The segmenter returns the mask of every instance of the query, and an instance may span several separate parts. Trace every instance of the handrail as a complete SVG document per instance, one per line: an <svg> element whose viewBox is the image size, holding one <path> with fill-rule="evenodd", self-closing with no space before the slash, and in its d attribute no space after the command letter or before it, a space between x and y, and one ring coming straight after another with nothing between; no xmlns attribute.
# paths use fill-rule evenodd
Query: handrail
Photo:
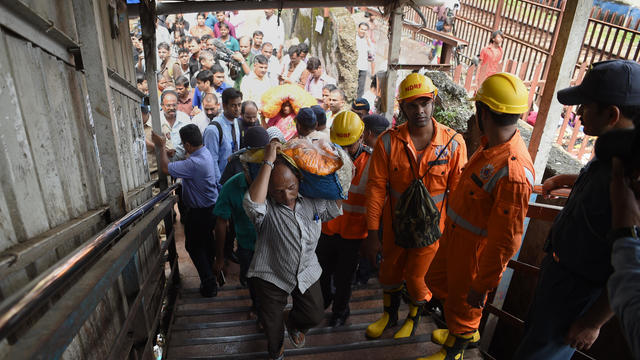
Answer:
<svg viewBox="0 0 640 360"><path fill-rule="evenodd" d="M0 341L9 336L16 326L20 325L25 319L46 302L64 286L67 281L76 275L89 263L99 256L102 251L114 243L130 225L152 210L156 204L164 200L175 190L180 187L181 183L176 183L131 211L110 225L85 244L73 252L47 273L43 275L37 283L23 294L18 293L9 300L7 305L0 309Z"/></svg>

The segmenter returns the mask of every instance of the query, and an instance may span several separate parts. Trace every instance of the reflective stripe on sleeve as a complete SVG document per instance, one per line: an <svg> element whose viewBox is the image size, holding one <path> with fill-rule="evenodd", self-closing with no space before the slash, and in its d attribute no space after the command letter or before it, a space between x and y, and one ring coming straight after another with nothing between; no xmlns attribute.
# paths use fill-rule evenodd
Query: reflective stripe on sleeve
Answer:
<svg viewBox="0 0 640 360"><path fill-rule="evenodd" d="M494 188L499 180L509 174L509 170L508 166L505 166L497 171L490 180L485 183L483 187L483 188L486 192L491 193Z"/></svg>
<svg viewBox="0 0 640 360"><path fill-rule="evenodd" d="M447 210L447 214L448 218L452 220L455 224L472 233L483 237L487 237L488 233L487 229L483 229L476 226L472 224L465 219L460 216L450 207Z"/></svg>
<svg viewBox="0 0 640 360"><path fill-rule="evenodd" d="M344 212L349 212L354 213L365 214L366 212L366 207L364 206L354 205L344 202L343 201L342 206Z"/></svg>

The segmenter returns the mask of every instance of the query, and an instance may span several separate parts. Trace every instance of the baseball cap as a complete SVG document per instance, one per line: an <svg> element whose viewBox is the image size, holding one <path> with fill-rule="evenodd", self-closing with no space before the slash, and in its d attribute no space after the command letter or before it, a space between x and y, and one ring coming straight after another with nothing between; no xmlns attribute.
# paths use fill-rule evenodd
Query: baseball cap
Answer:
<svg viewBox="0 0 640 360"><path fill-rule="evenodd" d="M558 91L557 96L558 101L565 105L576 105L597 102L609 105L624 106L629 106L640 105L640 65L634 61L626 60L609 60L592 64L579 85L563 89Z"/></svg>
<svg viewBox="0 0 640 360"><path fill-rule="evenodd" d="M390 124L388 120L383 116L378 114L366 115L363 119L362 119L365 125L365 129L373 130L375 133L380 133L387 129Z"/></svg>
<svg viewBox="0 0 640 360"><path fill-rule="evenodd" d="M269 136L266 129L260 126L253 126L246 130L243 140L243 145L241 147L251 149L257 148L261 148L265 146L269 143Z"/></svg>
<svg viewBox="0 0 640 360"><path fill-rule="evenodd" d="M305 107L307 108L301 108L298 112L295 119L297 123L305 128L309 129L314 128L317 124L317 120L314 112L311 108Z"/></svg>
<svg viewBox="0 0 640 360"><path fill-rule="evenodd" d="M319 127L320 126L325 125L327 120L326 117L326 113L322 106L318 105L312 105L311 108L316 116L316 120Z"/></svg>
<svg viewBox="0 0 640 360"><path fill-rule="evenodd" d="M286 141L284 136L281 130L275 126L272 126L266 129L269 136L269 142L270 142L274 139L278 139L280 142L285 143Z"/></svg>
<svg viewBox="0 0 640 360"><path fill-rule="evenodd" d="M356 99L355 100L352 105L352 110L363 110L368 111L370 110L370 106L369 102L365 99L361 97Z"/></svg>

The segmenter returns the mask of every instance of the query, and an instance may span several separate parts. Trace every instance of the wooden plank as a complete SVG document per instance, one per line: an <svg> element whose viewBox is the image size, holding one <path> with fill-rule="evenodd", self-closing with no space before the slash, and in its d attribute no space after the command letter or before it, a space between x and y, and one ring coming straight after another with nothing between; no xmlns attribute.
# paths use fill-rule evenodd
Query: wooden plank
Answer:
<svg viewBox="0 0 640 360"><path fill-rule="evenodd" d="M78 90L65 88L61 91L61 84L65 84L65 66L48 55L42 52L42 68L44 80L44 86L50 106L51 126L56 130L51 132L57 135L52 140L53 149L55 152L58 171L61 175L61 181L69 213L73 217L79 216L87 211L87 207L85 194L86 190L81 180L80 166L76 154L80 150L75 147L78 143L74 142L72 134L74 125L70 118L69 92Z"/></svg>
<svg viewBox="0 0 640 360"><path fill-rule="evenodd" d="M74 66L75 60L68 50L71 48L78 48L79 44L57 28L54 23L44 18L20 1L4 1L0 3L0 25L10 29L26 39L49 52L68 64Z"/></svg>
<svg viewBox="0 0 640 360"><path fill-rule="evenodd" d="M276 9L280 8L287 9L303 8L316 7L332 8L330 7L351 7L355 5L354 0L330 0L316 1L312 4L304 0L288 0L284 1L274 0L252 1L212 1L197 1L175 2L159 2L157 5L157 15L166 15L180 13L191 13L213 11L229 11L252 10ZM386 0L360 0L356 2L358 6L385 6L390 3ZM137 5L131 4L128 12L130 16L137 14Z"/></svg>
<svg viewBox="0 0 640 360"><path fill-rule="evenodd" d="M69 215L59 174L56 164L57 151L51 148L51 144L56 136L51 136L58 133L56 127L51 124L56 120L50 117L51 109L47 97L47 93L42 85L44 81L42 71L41 52L38 48L34 48L23 40L12 37L7 37L7 51L12 67L14 76L21 80L16 83L17 94L20 100L21 111L30 146L29 150L33 159L39 184L41 189L48 222L50 226L56 226L69 219Z"/></svg>
<svg viewBox="0 0 640 360"><path fill-rule="evenodd" d="M8 206L4 195L4 191L0 191L0 252L2 252L6 249L18 243L14 228L12 222Z"/></svg>
<svg viewBox="0 0 640 360"><path fill-rule="evenodd" d="M7 253L0 255L0 280L22 269L46 253L55 253L55 249L71 239L78 237L84 237L88 239L98 231L106 226L106 207L98 210L90 211L85 214L81 217L73 219L66 223L53 228L31 239L11 248L11 253Z"/></svg>
<svg viewBox="0 0 640 360"><path fill-rule="evenodd" d="M87 207L91 209L95 209L103 205L107 202L107 197L106 192L99 155L99 150L95 128L90 116L86 87L86 80L82 74L71 70L66 71L67 82L71 90L69 99L71 112L69 113L72 117L74 125L73 130L73 137L78 143L78 151L77 155L80 166L82 183L86 186Z"/></svg>
<svg viewBox="0 0 640 360"><path fill-rule="evenodd" d="M0 185L4 192L5 199L13 225L17 240L21 241L47 230L49 226L36 171L23 122L22 112L20 106L20 101L33 101L33 99L20 99L15 86L16 81L9 61L7 41L14 41L0 29L0 57L0 73L4 74L0 79L0 107L3 111L4 124L0 142L3 150L0 155L0 166L3 170L0 174Z"/></svg>
<svg viewBox="0 0 640 360"><path fill-rule="evenodd" d="M103 1L93 0L73 0L74 15L77 26L83 53L91 54L91 56L84 57L86 82L90 124L95 125L97 147L99 150L103 179L106 191L106 196L112 215L117 218L125 213L123 197L126 179L123 177L122 166L119 155L120 149L117 141L115 119L112 108L113 101L106 73L107 63L107 51L103 42L102 29L100 25L99 8Z"/></svg>

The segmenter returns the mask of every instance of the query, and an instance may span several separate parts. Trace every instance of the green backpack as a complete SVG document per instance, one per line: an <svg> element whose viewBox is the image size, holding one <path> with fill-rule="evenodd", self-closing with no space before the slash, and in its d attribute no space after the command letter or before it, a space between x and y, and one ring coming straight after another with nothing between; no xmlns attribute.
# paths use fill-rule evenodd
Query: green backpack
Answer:
<svg viewBox="0 0 640 360"><path fill-rule="evenodd" d="M395 210L392 205L393 223L393 227L396 245L405 248L419 248L428 246L436 242L442 236L439 226L442 208L438 209L435 201L424 184L423 180L429 171L445 152L453 139L457 133L455 133L444 148L440 151L436 158L422 176L416 175L416 177L408 187L401 195L396 204ZM416 172L413 166L408 146L406 143L405 148L412 172L415 176ZM443 198L442 205L446 201Z"/></svg>

